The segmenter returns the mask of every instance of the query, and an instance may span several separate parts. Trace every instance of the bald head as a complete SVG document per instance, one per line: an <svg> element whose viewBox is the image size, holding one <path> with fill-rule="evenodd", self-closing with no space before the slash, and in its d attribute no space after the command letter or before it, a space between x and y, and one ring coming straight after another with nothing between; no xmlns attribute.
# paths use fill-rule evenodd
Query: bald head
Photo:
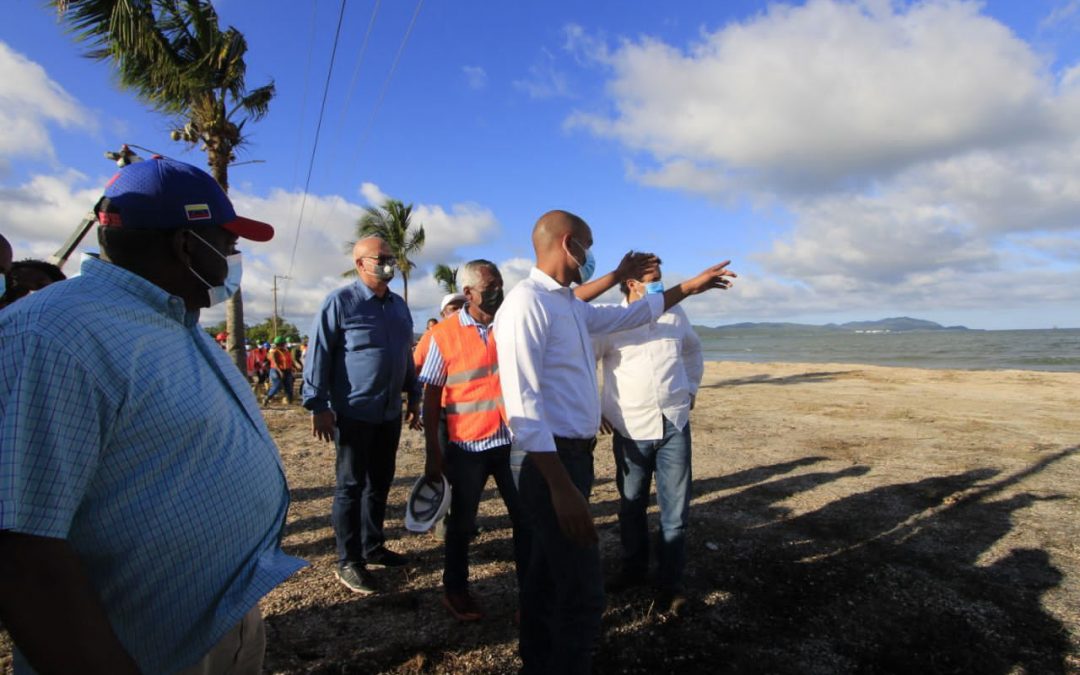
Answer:
<svg viewBox="0 0 1080 675"><path fill-rule="evenodd" d="M546 253L553 250L561 251L562 243L567 236L580 240L587 246L591 244L591 230L584 220L578 216L569 212L561 210L553 210L543 214L535 224L532 235L532 241L538 261Z"/></svg>
<svg viewBox="0 0 1080 675"><path fill-rule="evenodd" d="M389 281L393 276L394 255L389 245L385 240L375 236L359 239L353 246L353 259L360 281L381 297L385 294ZM384 270L389 270L388 275Z"/></svg>
<svg viewBox="0 0 1080 675"><path fill-rule="evenodd" d="M591 229L585 221L577 215L561 210L554 210L546 213L539 219L533 229L532 238L536 259L537 268L566 287L574 282L581 283L580 269L586 258L586 252L593 244Z"/></svg>
<svg viewBox="0 0 1080 675"><path fill-rule="evenodd" d="M388 245L381 237L371 236L360 239L354 244L353 251L353 261L358 263L362 258L371 256L376 257L382 255L392 255Z"/></svg>

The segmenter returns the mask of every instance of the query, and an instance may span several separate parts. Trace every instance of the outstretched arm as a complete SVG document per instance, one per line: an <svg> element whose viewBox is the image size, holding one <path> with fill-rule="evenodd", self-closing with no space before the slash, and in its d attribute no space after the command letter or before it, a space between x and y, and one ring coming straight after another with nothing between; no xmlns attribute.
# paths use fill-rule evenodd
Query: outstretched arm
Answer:
<svg viewBox="0 0 1080 675"><path fill-rule="evenodd" d="M667 289L664 293L664 310L670 309L687 297L705 292L712 289L728 289L732 283L729 279L739 276L734 272L727 269L730 260L708 268L697 276Z"/></svg>
<svg viewBox="0 0 1080 675"><path fill-rule="evenodd" d="M615 270L575 288L574 293L577 298L588 303L622 281L630 279L640 279L645 275L658 269L659 261L655 255L628 251L624 256Z"/></svg>

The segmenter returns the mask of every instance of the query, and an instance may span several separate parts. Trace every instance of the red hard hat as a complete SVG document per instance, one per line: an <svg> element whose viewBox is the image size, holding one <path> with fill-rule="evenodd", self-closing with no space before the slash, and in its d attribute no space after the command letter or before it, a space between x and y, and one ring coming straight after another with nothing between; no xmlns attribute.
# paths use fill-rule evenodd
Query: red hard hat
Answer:
<svg viewBox="0 0 1080 675"><path fill-rule="evenodd" d="M217 340L221 341L226 340L228 336L228 332L222 332L218 334L217 333L216 340Z"/></svg>

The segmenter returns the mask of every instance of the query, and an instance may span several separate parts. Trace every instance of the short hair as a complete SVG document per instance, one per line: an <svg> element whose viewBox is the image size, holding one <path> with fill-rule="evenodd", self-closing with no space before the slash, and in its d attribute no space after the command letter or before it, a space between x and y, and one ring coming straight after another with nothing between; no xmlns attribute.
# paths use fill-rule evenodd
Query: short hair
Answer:
<svg viewBox="0 0 1080 675"><path fill-rule="evenodd" d="M50 282L56 282L66 280L66 276L59 267L51 263L45 261L34 259L25 259L13 263L11 269L11 275L20 270L34 270L44 273L50 280Z"/></svg>
<svg viewBox="0 0 1080 675"><path fill-rule="evenodd" d="M495 275L501 279L501 274L497 266L491 261L484 259L475 259L464 264L461 269L460 274L460 285L463 290L466 287L474 287L479 283L481 270L488 269Z"/></svg>
<svg viewBox="0 0 1080 675"><path fill-rule="evenodd" d="M625 279L619 283L619 288L621 292L625 297L629 297L629 289ZM662 260L657 256L656 257L657 266L658 265L662 264ZM639 252L645 255L656 255L650 252Z"/></svg>

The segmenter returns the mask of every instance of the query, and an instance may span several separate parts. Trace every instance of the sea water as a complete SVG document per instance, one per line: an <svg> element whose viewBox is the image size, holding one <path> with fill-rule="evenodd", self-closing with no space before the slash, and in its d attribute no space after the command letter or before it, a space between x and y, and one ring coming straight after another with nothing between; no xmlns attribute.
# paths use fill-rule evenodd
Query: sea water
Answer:
<svg viewBox="0 0 1080 675"><path fill-rule="evenodd" d="M922 331L879 333L830 332L794 333L747 332L711 333L701 339L705 359L715 361L778 362L834 362L941 369L1018 369L1048 371L1080 371L1080 329L993 331L972 330Z"/></svg>

